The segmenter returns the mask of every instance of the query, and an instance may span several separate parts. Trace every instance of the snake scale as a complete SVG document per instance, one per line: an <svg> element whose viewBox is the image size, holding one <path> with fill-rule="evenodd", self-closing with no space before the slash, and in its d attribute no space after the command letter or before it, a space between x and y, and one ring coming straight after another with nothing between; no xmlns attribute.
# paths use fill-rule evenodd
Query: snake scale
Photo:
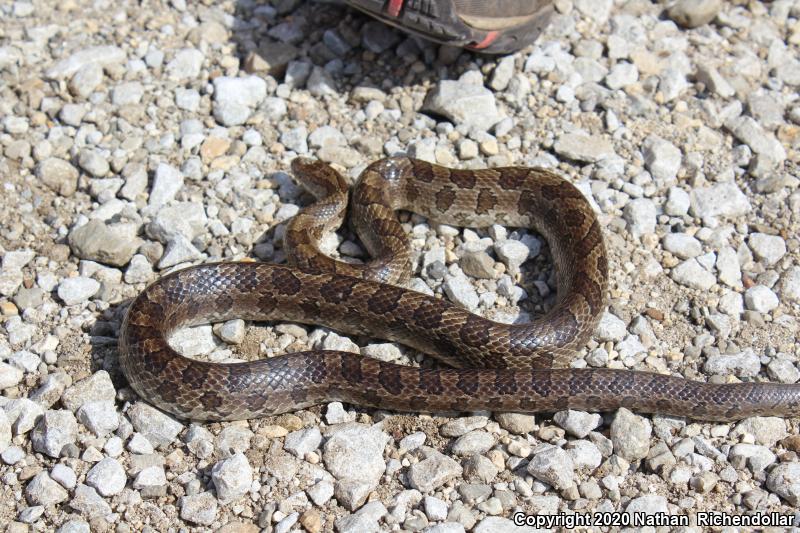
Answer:
<svg viewBox="0 0 800 533"><path fill-rule="evenodd" d="M610 369L563 369L567 361L587 342L603 310L608 276L608 265L600 225L589 203L575 186L548 170L518 167L472 170L450 169L406 157L382 158L365 169L352 193L350 218L373 260L361 266L333 260L319 252L320 238L343 222L348 205L348 184L335 170L320 162L297 158L291 166L317 200L288 222L284 247L291 267L253 262L227 262L198 265L170 273L148 287L130 304L120 332L120 365L132 388L146 401L181 418L200 420L246 419L296 410L324 402L340 401L361 406L404 411L464 411L551 412L566 409L607 411L619 408L721 421L760 415L800 416L800 385L769 383L712 384L653 373ZM495 223L535 229L549 242L557 278L557 300L549 313L529 323L509 325L492 322L446 301L396 286L411 275L409 242L395 216L398 209L413 211L445 224L482 228ZM294 321L397 341L446 362L453 368L425 369L398 365L339 351L314 351L289 354L250 362L222 364L184 358L171 348L167 339L179 327L232 319Z"/></svg>

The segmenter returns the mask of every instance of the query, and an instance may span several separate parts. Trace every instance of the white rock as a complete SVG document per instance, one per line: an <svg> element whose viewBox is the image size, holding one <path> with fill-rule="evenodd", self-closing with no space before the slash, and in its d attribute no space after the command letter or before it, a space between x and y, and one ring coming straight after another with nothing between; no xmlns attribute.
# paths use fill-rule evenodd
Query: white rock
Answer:
<svg viewBox="0 0 800 533"><path fill-rule="evenodd" d="M55 458L59 457L62 449L65 445L74 443L77 437L78 429L78 425L74 416L71 412L64 410L48 410L42 415L33 431L31 438L34 449L51 457Z"/></svg>
<svg viewBox="0 0 800 533"><path fill-rule="evenodd" d="M124 489L127 482L127 476L123 467L116 459L107 457L95 464L88 472L86 476L86 484L96 489L99 494L106 497L118 494Z"/></svg>
<svg viewBox="0 0 800 533"><path fill-rule="evenodd" d="M775 236L762 233L753 233L749 235L748 244L750 248L758 259L768 265L772 265L776 263L785 255L787 250L784 239L779 236Z"/></svg>
<svg viewBox="0 0 800 533"><path fill-rule="evenodd" d="M214 102L213 111L215 119L225 126L234 126L244 124L254 110L266 97L267 89L266 81L257 76L249 76L244 78L220 76L214 79Z"/></svg>
<svg viewBox="0 0 800 533"><path fill-rule="evenodd" d="M747 308L762 313L768 313L776 308L779 304L778 298L772 290L765 286L761 285L756 285L748 288L744 295L744 303Z"/></svg>
<svg viewBox="0 0 800 533"><path fill-rule="evenodd" d="M84 403L78 410L76 414L79 421L83 424L98 437L105 437L117 429L119 425L119 417L113 402L101 400L99 401L92 401Z"/></svg>
<svg viewBox="0 0 800 533"><path fill-rule="evenodd" d="M0 362L0 390L13 387L20 383L24 376L22 370L6 363Z"/></svg>
<svg viewBox="0 0 800 533"><path fill-rule="evenodd" d="M680 284L691 288L705 291L710 289L716 282L716 277L710 272L702 267L695 258L691 258L684 261L672 269L671 276L673 280Z"/></svg>
<svg viewBox="0 0 800 533"><path fill-rule="evenodd" d="M148 439L155 447L159 447L166 446L173 442L183 428L183 425L168 415L158 410L143 402L137 402L128 411L128 416L135 429Z"/></svg>
<svg viewBox="0 0 800 533"><path fill-rule="evenodd" d="M75 305L84 302L96 294L100 288L100 283L94 279L85 277L75 277L63 280L58 287L58 297L67 305Z"/></svg>
<svg viewBox="0 0 800 533"><path fill-rule="evenodd" d="M184 520L197 524L206 526L210 526L216 518L218 507L217 499L209 492L202 492L202 493L191 495L181 497L179 502L180 508L180 517Z"/></svg>
<svg viewBox="0 0 800 533"><path fill-rule="evenodd" d="M215 464L212 469L211 475L212 481L216 489L219 501L223 503L228 503L237 499L248 492L253 480L253 471L245 455L237 451L234 455Z"/></svg>
<svg viewBox="0 0 800 533"><path fill-rule="evenodd" d="M178 191L184 186L184 177L180 170L166 163L160 163L156 169L152 187L148 201L148 205L154 208L158 208L167 203L173 200Z"/></svg>
<svg viewBox="0 0 800 533"><path fill-rule="evenodd" d="M68 496L67 491L56 482L52 480L46 471L42 471L33 478L28 484L25 489L25 497L29 504L34 505L42 505L46 506L60 503L66 500Z"/></svg>

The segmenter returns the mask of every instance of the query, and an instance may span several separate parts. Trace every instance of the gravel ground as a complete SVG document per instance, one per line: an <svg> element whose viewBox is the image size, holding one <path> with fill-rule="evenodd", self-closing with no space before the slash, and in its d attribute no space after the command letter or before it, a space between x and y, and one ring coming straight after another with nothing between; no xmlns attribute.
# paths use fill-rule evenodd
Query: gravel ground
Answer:
<svg viewBox="0 0 800 533"><path fill-rule="evenodd" d="M673 7L644 0L557 0L557 16L537 45L505 58L486 58L417 41L338 5L282 0L272 2L51 2L19 0L0 5L0 226L0 390L0 520L11 531L341 531L506 532L515 510L544 514L601 511L692 513L703 510L796 513L800 500L799 419L753 418L726 425L621 412L602 415L570 411L544 416L480 413L454 418L357 410L337 403L297 413L240 423L193 425L172 420L135 396L117 369L116 337L126 305L149 281L174 268L220 258L283 262L282 223L310 200L286 173L296 154L313 155L336 165L351 177L376 158L401 152L451 166L535 165L558 168L596 204L611 257L610 305L592 341L573 365L651 370L711 381L800 381L797 339L800 298L798 157L800 145L800 1L682 1ZM554 286L547 246L533 233L497 227L482 232L436 225L416 216L405 216L417 259L412 288L451 299L476 312L503 321L525 320L552 305ZM222 362L318 347L348 350L405 364L433 364L412 351L374 339L350 339L319 328L232 322L180 332L171 342L185 354ZM345 229L327 243L333 255L358 259L364 252Z"/></svg>

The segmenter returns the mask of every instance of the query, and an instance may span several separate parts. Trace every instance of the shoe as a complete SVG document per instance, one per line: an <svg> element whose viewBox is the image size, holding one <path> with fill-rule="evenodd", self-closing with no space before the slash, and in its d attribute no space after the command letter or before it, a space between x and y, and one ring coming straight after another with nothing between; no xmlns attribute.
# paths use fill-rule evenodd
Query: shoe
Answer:
<svg viewBox="0 0 800 533"><path fill-rule="evenodd" d="M347 4L392 25L427 39L484 53L503 54L514 52L532 43L548 24L553 12L553 0L346 0Z"/></svg>

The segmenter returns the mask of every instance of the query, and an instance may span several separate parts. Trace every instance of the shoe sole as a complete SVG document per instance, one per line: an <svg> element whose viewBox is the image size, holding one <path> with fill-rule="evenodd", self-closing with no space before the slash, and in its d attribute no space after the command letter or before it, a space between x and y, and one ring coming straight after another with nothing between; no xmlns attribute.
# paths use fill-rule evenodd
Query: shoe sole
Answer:
<svg viewBox="0 0 800 533"><path fill-rule="evenodd" d="M348 0L348 4L389 24L427 39L453 46L457 46L484 53L503 54L514 52L532 43L549 23L553 12L553 6L551 0L539 0L541 6L532 14L506 17L491 17L472 14L458 16L452 0Z"/></svg>

